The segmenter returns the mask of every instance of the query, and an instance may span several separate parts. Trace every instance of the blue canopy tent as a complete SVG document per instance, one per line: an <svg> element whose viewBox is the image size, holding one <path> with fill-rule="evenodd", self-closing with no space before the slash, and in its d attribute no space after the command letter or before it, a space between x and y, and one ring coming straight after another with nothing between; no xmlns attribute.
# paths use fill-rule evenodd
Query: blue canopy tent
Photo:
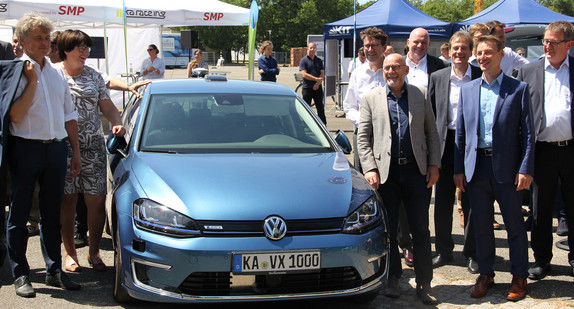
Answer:
<svg viewBox="0 0 574 309"><path fill-rule="evenodd" d="M461 29L466 29L471 25L477 23L484 23L493 20L497 20L507 25L530 24L548 24L560 20L568 21L574 24L574 17L558 13L533 0L499 0L481 12L470 17L460 22L455 23L453 27L455 31Z"/></svg>
<svg viewBox="0 0 574 309"><path fill-rule="evenodd" d="M364 10L356 14L357 26L356 24L357 33L369 27L375 26L381 29L391 38L407 38L412 30L419 27L425 28L429 33L431 38L443 38L448 39L452 34L452 24L437 19L423 12L405 0L379 0ZM354 15L340 20L324 24L323 31L324 39L344 39L353 38Z"/></svg>

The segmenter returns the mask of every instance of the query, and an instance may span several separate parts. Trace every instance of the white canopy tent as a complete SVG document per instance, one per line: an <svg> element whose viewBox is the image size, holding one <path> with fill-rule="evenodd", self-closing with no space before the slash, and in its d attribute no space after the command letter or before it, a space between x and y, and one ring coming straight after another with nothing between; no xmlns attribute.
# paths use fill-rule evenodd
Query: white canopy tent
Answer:
<svg viewBox="0 0 574 309"><path fill-rule="evenodd" d="M155 44L162 51L161 36L163 26L182 26L193 25L212 26L249 25L249 9L239 7L215 0L190 1L172 0L60 0L1 0L0 8L0 40L10 41L12 37L12 26L27 12L39 12L54 22L55 28L59 30L72 29L79 29L92 36L107 37L107 56L106 61L89 60L103 71L107 73L112 77L118 77L126 73L126 69L131 63L135 71L139 71L142 61L148 56L146 51L148 44ZM127 32L124 37L123 15L125 11L127 24ZM121 101L117 103L114 96L115 105L121 105Z"/></svg>

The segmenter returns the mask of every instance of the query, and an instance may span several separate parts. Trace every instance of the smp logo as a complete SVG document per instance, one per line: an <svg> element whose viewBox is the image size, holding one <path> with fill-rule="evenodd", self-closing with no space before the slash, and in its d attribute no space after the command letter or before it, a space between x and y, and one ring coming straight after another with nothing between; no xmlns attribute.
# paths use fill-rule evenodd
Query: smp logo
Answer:
<svg viewBox="0 0 574 309"><path fill-rule="evenodd" d="M330 30L329 28L329 34L332 35L339 35L350 34L351 27L349 26L338 26L334 27L333 26Z"/></svg>
<svg viewBox="0 0 574 309"><path fill-rule="evenodd" d="M206 12L205 14L204 12L204 16L203 20L206 21L212 20L216 20L216 21L221 19L225 16L224 15L223 13L219 13L213 12L212 13Z"/></svg>
<svg viewBox="0 0 574 309"><path fill-rule="evenodd" d="M7 12L7 5L9 4L5 3L0 3L0 11L1 13L6 12Z"/></svg>
<svg viewBox="0 0 574 309"><path fill-rule="evenodd" d="M61 15L79 15L84 12L85 12L85 8L80 6L60 6L59 9L58 14Z"/></svg>

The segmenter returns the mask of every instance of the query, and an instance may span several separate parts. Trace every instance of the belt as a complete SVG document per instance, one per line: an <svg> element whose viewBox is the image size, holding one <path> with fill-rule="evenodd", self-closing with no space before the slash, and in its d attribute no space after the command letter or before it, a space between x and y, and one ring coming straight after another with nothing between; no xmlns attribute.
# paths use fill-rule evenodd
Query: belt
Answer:
<svg viewBox="0 0 574 309"><path fill-rule="evenodd" d="M65 140L63 139L58 139L56 138L48 140L30 139L19 137L14 136L17 138L25 141L37 143L47 144L61 142Z"/></svg>
<svg viewBox="0 0 574 309"><path fill-rule="evenodd" d="M478 148L478 153L485 155L483 156L491 157L493 155L493 151L492 148Z"/></svg>
<svg viewBox="0 0 574 309"><path fill-rule="evenodd" d="M396 162L397 162L398 165L405 165L413 163L415 163L415 161L414 157L406 157L402 158L398 158Z"/></svg>
<svg viewBox="0 0 574 309"><path fill-rule="evenodd" d="M541 143L543 143L554 146L561 147L567 146L573 144L574 142L574 140L564 140L566 141L549 142L541 141Z"/></svg>

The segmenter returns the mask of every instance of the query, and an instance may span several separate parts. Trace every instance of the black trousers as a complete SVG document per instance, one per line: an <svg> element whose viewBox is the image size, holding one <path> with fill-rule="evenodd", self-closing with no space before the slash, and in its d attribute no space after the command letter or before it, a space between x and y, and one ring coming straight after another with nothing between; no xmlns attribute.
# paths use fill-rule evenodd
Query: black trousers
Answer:
<svg viewBox="0 0 574 309"><path fill-rule="evenodd" d="M433 275L431 251L428 212L432 190L426 188L426 177L420 173L419 169L416 163L401 165L391 163L388 179L384 184L380 185L378 192L380 193L389 217L390 243L390 264L389 275L400 278L402 271L401 261L398 248L397 237L397 229L399 218L399 210L401 202L404 204L412 236L413 246L414 266L417 285L427 285L431 282Z"/></svg>
<svg viewBox="0 0 574 309"><path fill-rule="evenodd" d="M325 110L323 100L323 89L321 85L316 91L311 88L302 88L302 96L305 101L310 105L312 104L312 101L314 101L318 116L326 126L327 122L325 114Z"/></svg>
<svg viewBox="0 0 574 309"><path fill-rule="evenodd" d="M560 147L541 142L537 142L535 152L535 165L534 180L532 188L533 222L531 233L531 246L534 252L535 261L543 264L550 263L552 256L553 241L552 228L552 213L555 206L556 193L559 179L561 182L561 190L563 201L563 206L567 221L569 231L568 242L570 249L568 257L571 265L574 265L574 161L574 145Z"/></svg>
<svg viewBox="0 0 574 309"><path fill-rule="evenodd" d="M435 233L435 246L437 253L447 256L452 255L454 247L454 242L452 236L453 206L455 202L456 187L453 180L454 170L454 162L455 130L448 130L443 154L441 162L441 167L438 181L435 186L435 206L434 211ZM464 244L463 253L467 258L471 257L476 258L475 240L474 233L474 225L470 219L471 213L468 203L468 196L466 192L462 192L462 206L464 215L465 223Z"/></svg>
<svg viewBox="0 0 574 309"><path fill-rule="evenodd" d="M29 216L35 184L37 179L40 186L39 196L41 249L46 265L46 272L53 275L61 270L61 235L60 212L64 189L64 184L67 165L67 146L65 142L43 143L11 136L9 143L8 158L11 177L11 203L7 226L7 241L11 268L14 278L29 274L30 268L26 258L28 235L26 226Z"/></svg>

